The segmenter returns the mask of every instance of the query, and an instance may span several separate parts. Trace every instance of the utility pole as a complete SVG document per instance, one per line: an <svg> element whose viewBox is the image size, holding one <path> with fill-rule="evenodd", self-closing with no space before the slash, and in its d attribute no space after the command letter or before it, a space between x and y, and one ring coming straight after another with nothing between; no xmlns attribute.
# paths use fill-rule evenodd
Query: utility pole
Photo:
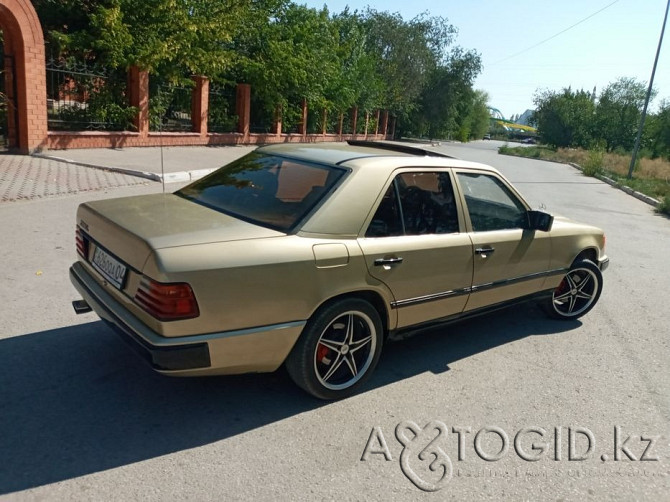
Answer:
<svg viewBox="0 0 670 502"><path fill-rule="evenodd" d="M663 23L651 76L642 113L639 127L632 155L627 178L631 179L635 165L636 159L640 144L643 129L646 117L646 114L652 90L653 83L660 52L669 11L670 9L670 0L668 0Z"/></svg>

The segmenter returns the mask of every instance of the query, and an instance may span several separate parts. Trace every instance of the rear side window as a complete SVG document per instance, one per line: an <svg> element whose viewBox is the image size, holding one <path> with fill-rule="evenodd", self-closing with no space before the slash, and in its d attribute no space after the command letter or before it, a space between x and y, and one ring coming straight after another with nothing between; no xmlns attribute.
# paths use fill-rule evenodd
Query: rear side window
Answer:
<svg viewBox="0 0 670 502"><path fill-rule="evenodd" d="M392 236L454 233L459 231L457 210L450 175L446 172L408 172L396 176L383 198L366 232L366 237L381 237Z"/></svg>
<svg viewBox="0 0 670 502"><path fill-rule="evenodd" d="M325 166L253 152L245 156L176 192L180 196L211 208L253 223L282 231L289 231L303 218L308 214L342 176L346 171L340 168Z"/></svg>

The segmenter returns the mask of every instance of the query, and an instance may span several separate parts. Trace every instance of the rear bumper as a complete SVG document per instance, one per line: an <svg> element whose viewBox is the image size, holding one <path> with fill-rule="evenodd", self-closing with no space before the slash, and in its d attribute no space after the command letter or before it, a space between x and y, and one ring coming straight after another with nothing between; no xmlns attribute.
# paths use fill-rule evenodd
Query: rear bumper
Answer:
<svg viewBox="0 0 670 502"><path fill-rule="evenodd" d="M281 365L297 340L306 322L299 321L232 331L176 337L163 337L149 328L129 312L89 275L81 263L75 263L70 269L70 280L85 301L119 336L157 371L161 373L182 376L217 374L231 374L251 372L272 372Z"/></svg>

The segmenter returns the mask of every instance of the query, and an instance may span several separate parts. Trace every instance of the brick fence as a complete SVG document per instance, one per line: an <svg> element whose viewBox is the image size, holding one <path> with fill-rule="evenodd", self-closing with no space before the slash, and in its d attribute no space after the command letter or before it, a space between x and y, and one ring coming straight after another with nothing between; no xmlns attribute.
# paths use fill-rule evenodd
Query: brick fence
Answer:
<svg viewBox="0 0 670 502"><path fill-rule="evenodd" d="M209 79L203 76L193 77L195 84L192 94L191 107L192 132L151 132L149 126L149 73L133 66L129 72L127 93L130 105L139 109L134 124L136 132L83 131L81 132L49 131L44 146L49 149L108 148L156 146L186 146L256 144L291 142L324 142L354 139L381 140L393 135L395 122L386 111L375 113L376 130L368 130L367 126L370 116L366 114L365 128L363 134L355 134L359 112L355 107L352 111L352 131L342 131L342 116L339 121L339 129L336 134L326 133L325 126L326 111L323 112L324 130L319 134L307 134L308 103L305 99L302 104L302 120L297 133L289 134L282 132L281 117L276 118L273 133L250 133L251 87L247 84L238 84L236 92L236 110L238 118L237 132L229 133L208 133Z"/></svg>

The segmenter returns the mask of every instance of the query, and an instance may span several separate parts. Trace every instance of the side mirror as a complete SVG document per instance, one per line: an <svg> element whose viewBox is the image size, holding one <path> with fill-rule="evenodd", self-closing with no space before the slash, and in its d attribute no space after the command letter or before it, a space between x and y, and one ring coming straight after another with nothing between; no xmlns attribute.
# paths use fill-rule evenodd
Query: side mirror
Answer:
<svg viewBox="0 0 670 502"><path fill-rule="evenodd" d="M535 210L527 211L529 223L529 230L538 230L548 232L551 230L553 224L554 218L553 216L547 213L540 211Z"/></svg>

